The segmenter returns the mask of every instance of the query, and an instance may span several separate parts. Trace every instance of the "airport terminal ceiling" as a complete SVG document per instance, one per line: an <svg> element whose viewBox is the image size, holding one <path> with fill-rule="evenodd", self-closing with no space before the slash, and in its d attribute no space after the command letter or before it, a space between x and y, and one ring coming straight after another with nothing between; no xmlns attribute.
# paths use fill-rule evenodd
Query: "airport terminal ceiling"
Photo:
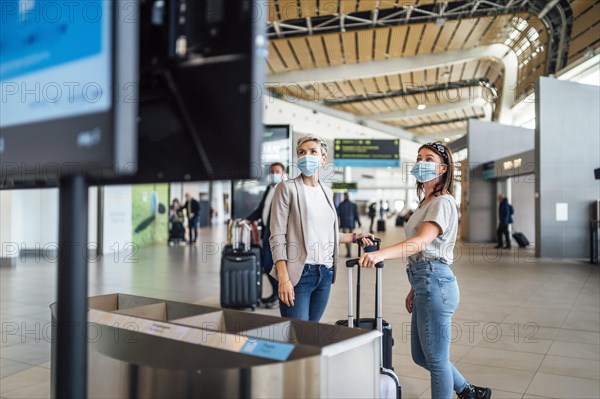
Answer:
<svg viewBox="0 0 600 399"><path fill-rule="evenodd" d="M427 0L404 1L398 0L273 0L268 2L268 26L269 46L267 83L273 95L285 98L299 98L353 114L359 121L374 120L412 133L416 139L429 138L458 137L466 132L467 120L473 118L502 121L499 115L532 93L538 77L556 73L570 64L591 54L600 47L600 0L489 0L455 1ZM513 57L512 65L505 61Z"/></svg>

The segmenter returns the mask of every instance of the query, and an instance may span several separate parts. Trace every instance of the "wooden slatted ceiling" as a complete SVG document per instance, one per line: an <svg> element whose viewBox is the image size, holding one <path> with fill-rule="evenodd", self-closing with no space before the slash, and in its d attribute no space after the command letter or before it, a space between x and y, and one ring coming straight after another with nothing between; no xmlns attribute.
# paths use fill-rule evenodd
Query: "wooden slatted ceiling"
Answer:
<svg viewBox="0 0 600 399"><path fill-rule="evenodd" d="M353 97L359 95L370 95L405 89L448 83L452 84L453 80L442 77L445 68L432 68L422 71L418 71L401 74L389 75L357 80L333 82L339 88L328 93L327 89L333 83L315 84L313 91L309 91L299 98L310 101L322 101L326 99L331 99ZM501 92L502 72L502 66L494 60L488 59L475 60L456 66L455 70L463 70L461 80L479 79L487 79L498 86L498 91ZM292 95L281 86L275 90L281 94ZM465 75L465 71L471 71L469 75ZM436 98L436 102L441 101Z"/></svg>
<svg viewBox="0 0 600 399"><path fill-rule="evenodd" d="M572 5L574 13L574 19L570 39L569 56L568 63L572 62L583 55L589 50L593 50L600 47L600 1L574 1Z"/></svg>
<svg viewBox="0 0 600 399"><path fill-rule="evenodd" d="M502 15L491 20L483 18L476 20L448 21L441 29L434 24L413 24L409 26L401 26L310 36L324 39L325 47L318 42L317 48L310 48L308 54L312 53L315 59L323 59L319 53L324 52L329 56L328 62L330 66L368 61L373 59L378 60L386 58L386 53L390 59L401 56L408 57L417 54L423 54L443 52L449 49L454 50L473 48L480 44L503 43L511 29L506 27L512 16ZM300 62L288 62L286 58L277 63L270 59L270 63L274 68L274 72L280 72L315 67L311 57L304 60L300 58L300 54L296 53ZM280 43L289 42L294 47L300 41L309 42L303 38L285 38L272 40L281 51ZM269 58L278 57L288 57L281 52L269 52ZM287 64L288 68L277 70L283 64Z"/></svg>
<svg viewBox="0 0 600 399"><path fill-rule="evenodd" d="M324 67L328 66L327 54L323 46L323 42L322 37L318 36L309 36L307 38L309 46L312 50L312 53L314 57L316 67Z"/></svg>
<svg viewBox="0 0 600 399"><path fill-rule="evenodd" d="M582 13L586 11L591 7L595 6L600 2L596 0L570 0L573 16L575 19L579 17Z"/></svg>
<svg viewBox="0 0 600 399"><path fill-rule="evenodd" d="M279 14L282 20L289 20L298 19L300 16L298 12L297 1L295 0L278 0L278 4Z"/></svg>
<svg viewBox="0 0 600 399"><path fill-rule="evenodd" d="M378 29L374 31L375 35L374 58L374 60L382 60L386 58L387 54L387 47L389 40L391 29Z"/></svg>
<svg viewBox="0 0 600 399"><path fill-rule="evenodd" d="M358 43L358 50L359 62L367 62L372 60L373 48L373 36L374 32L370 30L360 31L356 32L357 39Z"/></svg>
<svg viewBox="0 0 600 399"><path fill-rule="evenodd" d="M377 0L318 0L303 0L299 0L300 8L296 0L264 0L268 2L268 21L282 21L309 17L333 15L339 13L353 13L357 11L361 12L374 10L377 5ZM433 4L436 0L397 0L380 0L378 9L386 9L405 6ZM450 2L459 0L448 0Z"/></svg>
<svg viewBox="0 0 600 399"><path fill-rule="evenodd" d="M331 63L341 63L342 57L342 50L340 40L338 35L324 35L323 40L327 54Z"/></svg>
<svg viewBox="0 0 600 399"><path fill-rule="evenodd" d="M408 26L398 26L391 28L390 36L390 41L388 45L389 49L389 57L392 58L398 57L402 55L404 47L404 43L406 39L406 35L408 30Z"/></svg>
<svg viewBox="0 0 600 399"><path fill-rule="evenodd" d="M356 47L356 38L354 32L345 32L341 34L343 50L343 60L340 60L346 64L353 64L357 62ZM331 64L334 65L339 65L337 64Z"/></svg>
<svg viewBox="0 0 600 399"><path fill-rule="evenodd" d="M278 20L280 19L277 13L275 1L273 0L269 0L267 1L268 15L268 21L273 21Z"/></svg>
<svg viewBox="0 0 600 399"><path fill-rule="evenodd" d="M268 57L267 61L270 68L270 69L275 71L278 70L282 70L286 69L286 65L283 61L283 58L280 56L276 56L274 57ZM269 52L269 53L273 53L277 51L273 42L269 42L269 48L268 46Z"/></svg>
<svg viewBox="0 0 600 399"><path fill-rule="evenodd" d="M439 35L437 41L433 45L432 52L434 53L441 52L445 52L452 35L458 24L456 21L447 21L444 25Z"/></svg>
<svg viewBox="0 0 600 399"><path fill-rule="evenodd" d="M355 0L348 0L346 1L340 1L339 6L339 12L346 14L355 12L356 10L357 1Z"/></svg>
<svg viewBox="0 0 600 399"><path fill-rule="evenodd" d="M384 59L389 57L408 56L416 54L426 54L431 50L435 52L450 50L457 50L459 45L464 49L497 42L504 43L511 29L510 21L513 15L502 15L494 18L481 18L477 20L449 21L441 28L433 24L413 24L409 26L386 27L369 30L311 36L306 38L275 39L270 43L269 70L275 72L312 68L319 66L329 66ZM455 65L448 68L452 81L469 79L470 75L487 78L501 87L501 71L482 65ZM520 71L517 90L518 98L530 93L533 87L532 82L544 73L546 53L542 53L536 59L531 61ZM579 35L571 46L570 61L585 52L589 45L584 43L595 42L600 46L600 33L589 29ZM387 89L380 82L377 88L381 90L397 90L403 85L403 81L414 82L415 78L399 77L387 77L388 85ZM526 15L516 15L525 18L540 34L540 41L545 44L549 38L539 19ZM425 81L440 80L440 75L443 71L425 71L424 77L419 74L417 78ZM580 17L590 22L587 12L595 11L595 6L582 10ZM359 92L371 91L366 87L361 83ZM357 92L355 84L352 91ZM528 56L526 52L521 58Z"/></svg>
<svg viewBox="0 0 600 399"><path fill-rule="evenodd" d="M439 33L441 28L435 24L427 24L425 29L423 33L423 36L421 44L419 47L418 54L430 54L433 48L433 44Z"/></svg>
<svg viewBox="0 0 600 399"><path fill-rule="evenodd" d="M408 36L405 42L403 54L403 57L410 57L416 54L416 50L419 43L420 39L423 29L423 24L416 25L410 25L408 28Z"/></svg>
<svg viewBox="0 0 600 399"><path fill-rule="evenodd" d="M464 46L466 39L475 25L478 20L470 19L465 19L460 21L454 33L454 35L449 44L448 50L456 50L460 49Z"/></svg>
<svg viewBox="0 0 600 399"><path fill-rule="evenodd" d="M384 9L393 8L395 5L396 1L394 0L381 0L380 3L380 9Z"/></svg>
<svg viewBox="0 0 600 399"><path fill-rule="evenodd" d="M597 6L592 5L592 6L580 15L574 19L573 27L571 33L571 37L576 37L583 33L591 27L599 22L600 22L600 8Z"/></svg>
<svg viewBox="0 0 600 399"><path fill-rule="evenodd" d="M318 13L316 9L311 10L311 12L303 15L303 17L312 17L317 15L321 16L330 15L334 14L338 12L338 0L320 0L319 3Z"/></svg>
<svg viewBox="0 0 600 399"><path fill-rule="evenodd" d="M374 9L376 5L376 1L371 0L371 1L366 0L362 0L358 2L358 4L357 11L361 12L366 11L370 11ZM381 8L381 5L378 7ZM393 8L393 3L392 6Z"/></svg>
<svg viewBox="0 0 600 399"><path fill-rule="evenodd" d="M313 15L316 13L317 5L317 0L302 0L301 2L300 0L301 11L301 15L304 17L308 16Z"/></svg>
<svg viewBox="0 0 600 399"><path fill-rule="evenodd" d="M302 69L309 69L314 67L314 65L311 54L311 49L309 49L307 42L305 37L301 37L297 38L293 38L289 39L289 43L292 50L295 54L299 62Z"/></svg>
<svg viewBox="0 0 600 399"><path fill-rule="evenodd" d="M287 66L286 70L295 70L300 69L300 66L295 55L292 51L292 49L290 45L290 41L270 41L270 43L276 51L275 52L271 51L269 53L269 59L274 57L278 57L281 59L281 63L286 64ZM278 64L274 61L270 60L270 64L274 66Z"/></svg>

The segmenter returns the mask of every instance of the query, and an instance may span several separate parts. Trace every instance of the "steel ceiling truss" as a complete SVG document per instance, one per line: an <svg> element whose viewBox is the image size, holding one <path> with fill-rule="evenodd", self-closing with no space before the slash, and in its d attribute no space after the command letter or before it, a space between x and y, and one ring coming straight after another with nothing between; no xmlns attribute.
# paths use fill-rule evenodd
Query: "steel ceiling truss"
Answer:
<svg viewBox="0 0 600 399"><path fill-rule="evenodd" d="M481 119L485 117L485 114L479 114L479 115L461 118L457 118L446 120L422 123L413 125L406 125L401 128L408 130L414 129L431 127L435 126L446 125L454 123L459 123L466 122L470 119Z"/></svg>
<svg viewBox="0 0 600 399"><path fill-rule="evenodd" d="M404 90L391 91L383 93L376 93L324 100L323 103L326 105L339 105L369 101L380 100L395 97L402 97L412 95L417 95L439 91L448 91L459 90L463 88L469 88L482 87L487 89L485 99L492 103L498 96L498 92L496 86L487 79L472 79L470 80L458 81L445 84L425 85L408 85Z"/></svg>
<svg viewBox="0 0 600 399"><path fill-rule="evenodd" d="M308 36L307 35L370 29L380 27L404 25L430 22L442 24L449 20L491 17L505 14L528 13L540 17L549 33L548 53L547 74L554 73L564 67L568 52L568 45L567 41L570 34L572 23L572 11L568 0L554 0L550 2L546 0L470 0L409 6L402 6L390 9L375 9L370 11L310 17L282 22L278 21L268 22L268 35L270 39L278 38Z"/></svg>

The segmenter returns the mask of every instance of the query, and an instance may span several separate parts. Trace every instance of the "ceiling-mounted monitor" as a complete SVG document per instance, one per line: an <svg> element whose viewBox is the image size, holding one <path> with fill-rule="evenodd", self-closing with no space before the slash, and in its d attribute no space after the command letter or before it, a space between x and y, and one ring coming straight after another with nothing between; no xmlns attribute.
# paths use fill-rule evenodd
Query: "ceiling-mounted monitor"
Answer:
<svg viewBox="0 0 600 399"><path fill-rule="evenodd" d="M140 35L140 92L138 136L138 172L134 175L102 180L102 184L244 179L255 177L260 160L260 146L262 131L262 91L266 68L264 31L266 27L266 12L263 1L257 0L224 1L220 0L147 0L141 2Z"/></svg>
<svg viewBox="0 0 600 399"><path fill-rule="evenodd" d="M92 175L135 172L136 166L137 98L139 10L138 1L122 0L116 2L101 0L72 1L2 0L0 34L0 187L54 186L60 176L76 173Z"/></svg>

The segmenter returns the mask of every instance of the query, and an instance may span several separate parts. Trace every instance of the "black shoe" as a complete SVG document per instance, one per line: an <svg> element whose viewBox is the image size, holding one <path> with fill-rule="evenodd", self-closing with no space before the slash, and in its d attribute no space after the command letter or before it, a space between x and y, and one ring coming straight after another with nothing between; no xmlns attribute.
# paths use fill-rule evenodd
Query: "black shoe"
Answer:
<svg viewBox="0 0 600 399"><path fill-rule="evenodd" d="M511 249L511 246L505 246L502 248L507 249Z"/></svg>
<svg viewBox="0 0 600 399"><path fill-rule="evenodd" d="M265 307L270 309L274 308L278 306L278 298L274 295L272 295L269 297L261 299L261 301L265 306Z"/></svg>
<svg viewBox="0 0 600 399"><path fill-rule="evenodd" d="M458 399L490 399L492 395L491 394L491 389L479 387L468 384L466 388L462 392L458 394Z"/></svg>
<svg viewBox="0 0 600 399"><path fill-rule="evenodd" d="M349 253L347 254L346 255L347 258L351 258L353 256Z"/></svg>
<svg viewBox="0 0 600 399"><path fill-rule="evenodd" d="M498 249L503 248L503 246L501 245L496 245L495 248Z"/></svg>

